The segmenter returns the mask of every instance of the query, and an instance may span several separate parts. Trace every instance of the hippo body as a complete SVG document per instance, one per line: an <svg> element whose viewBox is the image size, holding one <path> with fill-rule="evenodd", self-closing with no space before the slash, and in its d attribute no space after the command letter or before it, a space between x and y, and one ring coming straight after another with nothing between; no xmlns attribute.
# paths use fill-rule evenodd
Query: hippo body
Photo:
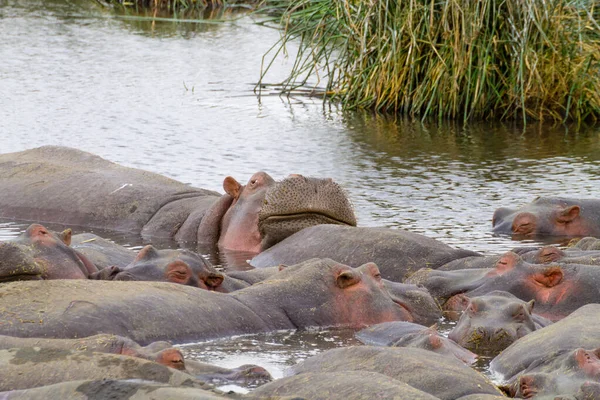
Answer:
<svg viewBox="0 0 600 400"><path fill-rule="evenodd" d="M186 384L204 387L202 382L195 380L192 376L172 368L139 358L121 355L104 353L85 352L34 347L24 347L5 350L0 350L0 368L3 378L0 382L0 391L17 390L54 384L68 380L95 379L142 379L177 385Z"/></svg>
<svg viewBox="0 0 600 400"><path fill-rule="evenodd" d="M571 237L600 236L600 200L594 199L574 199L554 197L538 197L532 202L518 209L500 208L494 212L492 223L494 233L512 235L516 238L528 238L540 236L566 236Z"/></svg>
<svg viewBox="0 0 600 400"><path fill-rule="evenodd" d="M535 300L536 314L553 321L563 318L583 305L600 302L600 271L598 267L589 265L553 263L549 264L528 264L516 253L508 252L497 262L495 268L448 271L422 270L411 276L408 282L425 286L436 299L448 310L448 304L456 300L455 295L471 297L484 295L496 290L506 291L525 301ZM465 302L459 298L460 304Z"/></svg>
<svg viewBox="0 0 600 400"><path fill-rule="evenodd" d="M294 264L312 258L331 258L342 263L355 267L368 262L375 262L380 269L383 278L393 281L400 282L412 272L426 267L435 269L456 259L469 257L478 258L479 254L471 251L453 248L436 240L417 234L397 229L358 227L347 227L336 225L316 225L296 233L252 259L250 264L255 267L267 267L282 264Z"/></svg>
<svg viewBox="0 0 600 400"><path fill-rule="evenodd" d="M89 153L66 147L46 146L21 152L0 155L0 217L18 220L33 221L137 233L147 238L172 238L187 246L198 244L214 246L218 244L226 249L255 252L262 250L261 244L270 245L290 233L315 223L335 223L356 225L356 220L350 203L344 191L330 179L305 178L296 174L278 183L262 171L254 175L244 187L228 176L223 182L227 193L222 196L217 192L196 188L151 172L121 166Z"/></svg>
<svg viewBox="0 0 600 400"><path fill-rule="evenodd" d="M70 247L71 231L67 230L59 234L51 231L38 224L32 224L18 237L12 240L0 243L0 282L21 280L62 279L86 279L92 274L97 273L97 268L83 255Z"/></svg>
<svg viewBox="0 0 600 400"><path fill-rule="evenodd" d="M354 371L345 371L341 372L308 372L298 375L279 379L258 388L247 395L248 399L300 399L323 400L370 400L375 398L401 400L440 400L438 398L415 388L401 381L376 372Z"/></svg>
<svg viewBox="0 0 600 400"><path fill-rule="evenodd" d="M311 261L304 267L277 280L273 279L230 294L215 293L183 285L159 282L61 281L14 282L0 287L3 307L0 311L0 334L23 337L75 338L107 333L126 336L143 345L159 340L185 341L211 339L225 336L318 326L362 327L381 322L396 320L413 320L411 313L389 294L381 281L375 264L367 264L356 270L330 260Z"/></svg>
<svg viewBox="0 0 600 400"><path fill-rule="evenodd" d="M83 338L73 339L24 338L0 335L0 349L6 349L28 347L34 347L59 350L68 350L88 352L98 352L124 355L146 359L177 369L183 369L183 357L180 351L174 348L167 342L154 342L145 347L141 346L129 338L121 336L104 334L97 335Z"/></svg>
<svg viewBox="0 0 600 400"><path fill-rule="evenodd" d="M291 368L292 373L299 376L305 373L353 372L358 371L363 373L374 372L388 376L441 399L452 400L468 394L501 394L498 389L482 375L455 358L448 357L418 348L355 346L329 350L307 359Z"/></svg>
<svg viewBox="0 0 600 400"><path fill-rule="evenodd" d="M531 314L534 307L534 301L526 302L507 292L499 291L493 291L486 295L471 298L466 310L461 316L457 324L447 337L465 348L478 354L488 356L497 354L518 339L534 331L552 323L541 317L535 317Z"/></svg>
<svg viewBox="0 0 600 400"><path fill-rule="evenodd" d="M71 243L72 248L85 256L100 270L112 266L123 268L130 264L135 258L137 253L133 250L117 244L92 233L80 233L72 236Z"/></svg>
<svg viewBox="0 0 600 400"><path fill-rule="evenodd" d="M85 380L70 381L44 386L28 389L0 392L0 398L4 400L38 400L59 399L80 400L103 399L157 400L170 400L174 399L185 400L194 400L201 399L205 400L222 399L229 399L223 393L217 390L208 388L204 389L187 385L173 385L136 379L123 380L105 379Z"/></svg>
<svg viewBox="0 0 600 400"><path fill-rule="evenodd" d="M379 324L366 328L356 333L356 338L365 344L370 345L397 347L407 347L424 349L444 355L457 358L467 364L473 364L477 359L477 355L470 351L460 346L454 341L443 336L437 331L436 327L431 327L427 328L421 325L404 321L394 321Z"/></svg>

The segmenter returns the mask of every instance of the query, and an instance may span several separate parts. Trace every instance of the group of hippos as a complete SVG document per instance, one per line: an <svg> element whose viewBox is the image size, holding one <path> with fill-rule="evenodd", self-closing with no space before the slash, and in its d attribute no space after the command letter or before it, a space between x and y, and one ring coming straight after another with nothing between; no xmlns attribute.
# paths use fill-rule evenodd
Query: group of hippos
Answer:
<svg viewBox="0 0 600 400"><path fill-rule="evenodd" d="M223 181L225 194L199 189L153 173L121 166L94 155L67 147L47 146L16 153L0 154L0 218L33 222L20 237L0 243L0 399L210 399L214 398L397 399L493 400L509 397L545 399L600 399L600 279L600 239L600 201L542 197L519 209L500 208L493 214L493 232L518 239L546 236L573 238L568 247L521 247L493 257L449 246L431 238L398 229L358 227L352 205L343 189L332 180L292 175L278 182L262 171L254 174L244 186L230 176ZM273 381L266 369L250 364L231 370L186 359L173 344L238 335L313 327L353 328L363 345L325 351L292 367L287 377ZM54 232L42 224L135 233L152 242L165 237L179 244L177 250L146 245L138 253L91 233ZM211 245L224 254L247 254L252 269L221 272L197 251ZM233 382L259 386L247 395L226 393L215 388L215 382ZM495 384L470 366L480 357L493 358L489 369L498 378ZM458 321L447 337L439 333L434 324L442 318Z"/></svg>

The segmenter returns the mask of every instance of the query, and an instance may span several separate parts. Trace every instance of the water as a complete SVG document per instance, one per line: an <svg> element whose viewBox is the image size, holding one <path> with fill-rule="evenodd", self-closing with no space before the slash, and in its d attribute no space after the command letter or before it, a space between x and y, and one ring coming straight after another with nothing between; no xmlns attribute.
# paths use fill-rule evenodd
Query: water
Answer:
<svg viewBox="0 0 600 400"><path fill-rule="evenodd" d="M526 130L514 125L485 122L468 125L425 123L380 116L367 112L343 113L336 105L325 105L318 99L267 95L258 100L252 89L260 78L262 55L280 38L279 31L254 24L259 17L246 16L239 8L216 12L216 16L228 22L196 24L142 21L115 16L113 12L90 0L4 1L0 5L0 154L49 144L66 145L88 151L124 165L150 170L201 187L220 191L224 177L231 175L244 183L256 170L265 170L278 179L293 173L332 177L349 191L360 225L409 229L460 247L493 255L523 244L490 234L491 218L496 207L525 204L538 196L596 197L600 181L600 129L529 125ZM327 342L310 334L298 338L307 348L287 347L287 336L251 338L254 353L237 339L193 348L188 355L231 365L247 362L266 363L273 375L280 376L285 366L312 352L328 348L324 343L349 344L344 338ZM284 79L293 61L279 57L265 81L276 83ZM27 226L6 220L0 224L0 240L18 235ZM138 237L105 233L116 242L136 248L144 243ZM226 350L237 343L244 347L240 354Z"/></svg>

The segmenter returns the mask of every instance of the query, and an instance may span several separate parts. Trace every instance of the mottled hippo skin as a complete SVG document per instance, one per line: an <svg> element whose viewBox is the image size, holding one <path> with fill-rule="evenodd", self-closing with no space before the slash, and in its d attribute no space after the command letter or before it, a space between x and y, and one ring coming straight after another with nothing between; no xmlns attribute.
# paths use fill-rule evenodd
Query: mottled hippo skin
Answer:
<svg viewBox="0 0 600 400"><path fill-rule="evenodd" d="M538 236L600 236L600 200L591 199L583 200L563 198L543 197L537 197L533 202L518 209L502 208L497 209L493 215L492 224L494 233L512 235L516 238L526 238Z"/></svg>
<svg viewBox="0 0 600 400"><path fill-rule="evenodd" d="M224 180L224 187L227 193L222 196L215 192L192 187L180 182L146 171L123 167L89 153L65 147L47 146L21 152L0 155L0 217L13 219L107 229L117 231L141 233L144 237L162 237L173 238L186 245L198 242L207 245L219 245L226 249L255 252L285 236L289 232L301 229L314 223L336 223L356 225L352 208L343 190L329 179L316 179L293 175L280 182L274 181L267 173L260 172L251 177L247 185L243 186L229 176Z"/></svg>
<svg viewBox="0 0 600 400"><path fill-rule="evenodd" d="M494 291L486 295L477 297L472 297L465 311L461 316L455 328L449 333L448 338L454 341L463 347L480 355L491 356L496 355L518 339L534 331L552 323L538 316L533 316L534 301L526 302L509 293L501 291Z"/></svg>
<svg viewBox="0 0 600 400"><path fill-rule="evenodd" d="M50 350L70 350L88 352L97 352L126 355L150 360L175 369L181 370L185 369L184 359L182 353L178 350L174 348L167 342L154 342L145 347L141 346L129 338L115 335L101 334L97 335L78 339L23 338L0 335L0 349L5 349L29 347L42 348Z"/></svg>
<svg viewBox="0 0 600 400"><path fill-rule="evenodd" d="M330 260L312 261L298 270L230 294L221 294L183 285L159 282L124 282L77 280L68 281L14 282L0 286L2 305L0 309L0 334L22 337L76 338L105 332L129 337L142 345L158 340L186 341L208 339L239 334L266 332L274 330L303 328L311 326L363 327L382 322L397 320L413 320L410 312L392 297L385 289L376 266L370 264L354 269Z"/></svg>
<svg viewBox="0 0 600 400"><path fill-rule="evenodd" d="M427 267L435 269L454 260L465 258L480 258L479 254L471 251L453 248L436 240L420 235L401 230L383 228L349 227L330 225L318 225L303 230L291 236L252 259L250 264L256 267L266 267L282 264L293 264L313 258L331 258L342 263L352 266L358 266L368 262L375 262L380 269L383 278L398 282L402 282L404 278L412 272Z"/></svg>
<svg viewBox="0 0 600 400"><path fill-rule="evenodd" d="M31 224L24 233L14 240L0 243L0 282L23 280L62 279L87 279L89 275L97 272L96 267L83 255L70 247L71 235L71 230L66 230L60 234L53 232L38 224Z"/></svg>
<svg viewBox="0 0 600 400"><path fill-rule="evenodd" d="M474 363L477 359L477 355L470 351L460 346L455 342L441 335L435 326L428 328L418 324L402 321L393 321L375 325L362 330L355 335L357 339L365 344L370 345L397 347L407 347L418 348L434 352L443 355L454 357L468 364Z"/></svg>
<svg viewBox="0 0 600 400"><path fill-rule="evenodd" d="M465 304L463 294L469 297L482 296L496 290L506 291L525 301L535 300L535 313L553 321L563 318L583 305L600 302L600 270L597 266L574 264L528 264L516 253L508 252L500 258L493 269L476 269L449 271L422 270L411 276L408 282L425 286L435 298L443 304L445 309L457 310L457 305Z"/></svg>

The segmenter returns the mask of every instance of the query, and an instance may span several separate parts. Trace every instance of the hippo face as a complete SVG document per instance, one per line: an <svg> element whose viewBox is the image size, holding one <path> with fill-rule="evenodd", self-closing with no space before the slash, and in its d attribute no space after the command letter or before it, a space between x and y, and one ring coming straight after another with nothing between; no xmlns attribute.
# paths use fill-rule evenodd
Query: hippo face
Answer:
<svg viewBox="0 0 600 400"><path fill-rule="evenodd" d="M471 298L467 308L460 318L456 326L450 333L448 337L467 349L481 355L495 355L507 347L519 338L537 329L531 314L535 301L525 302L506 292L497 291L485 296Z"/></svg>
<svg viewBox="0 0 600 400"><path fill-rule="evenodd" d="M71 235L70 229L59 234L51 231L39 224L31 224L23 234L14 240L0 244L0 281L40 279L86 279L88 275L88 266L81 256L76 251L69 247Z"/></svg>
<svg viewBox="0 0 600 400"><path fill-rule="evenodd" d="M503 388L512 397L532 398L536 396L547 396L551 398L555 396L574 396L578 399L596 399L600 393L600 349L590 350L579 348L557 355L553 354L546 359L540 360L521 374L509 381Z"/></svg>
<svg viewBox="0 0 600 400"><path fill-rule="evenodd" d="M365 264L355 269L329 259L312 259L284 269L276 273L268 279L253 285L234 294L237 298L243 296L246 304L252 302L254 310L263 310L266 304L275 304L282 310L285 317L296 328L315 326L338 326L360 328L382 322L399 320L413 321L413 316L400 300L393 297L386 289L376 265L372 263Z"/></svg>
<svg viewBox="0 0 600 400"><path fill-rule="evenodd" d="M141 249L132 263L116 273L113 280L163 281L198 287L207 290L218 290L224 278L222 274L216 271L204 258L197 254L187 250L156 250L153 246L149 245Z"/></svg>
<svg viewBox="0 0 600 400"><path fill-rule="evenodd" d="M307 178L300 175L291 175L278 183L265 172L258 172L251 177L244 187L231 177L224 178L223 188L232 201L220 221L220 233L218 244L222 249L257 253L275 244L294 233L306 227L321 224L339 224L356 226L356 220L352 206L344 190L330 179Z"/></svg>
<svg viewBox="0 0 600 400"><path fill-rule="evenodd" d="M494 233L512 235L516 239L540 236L589 236L598 231L598 227L593 223L597 218L591 215L584 215L582 207L577 201L573 200L557 198L540 198L536 199L531 203L519 209L501 208L497 209L493 215L492 224Z"/></svg>

